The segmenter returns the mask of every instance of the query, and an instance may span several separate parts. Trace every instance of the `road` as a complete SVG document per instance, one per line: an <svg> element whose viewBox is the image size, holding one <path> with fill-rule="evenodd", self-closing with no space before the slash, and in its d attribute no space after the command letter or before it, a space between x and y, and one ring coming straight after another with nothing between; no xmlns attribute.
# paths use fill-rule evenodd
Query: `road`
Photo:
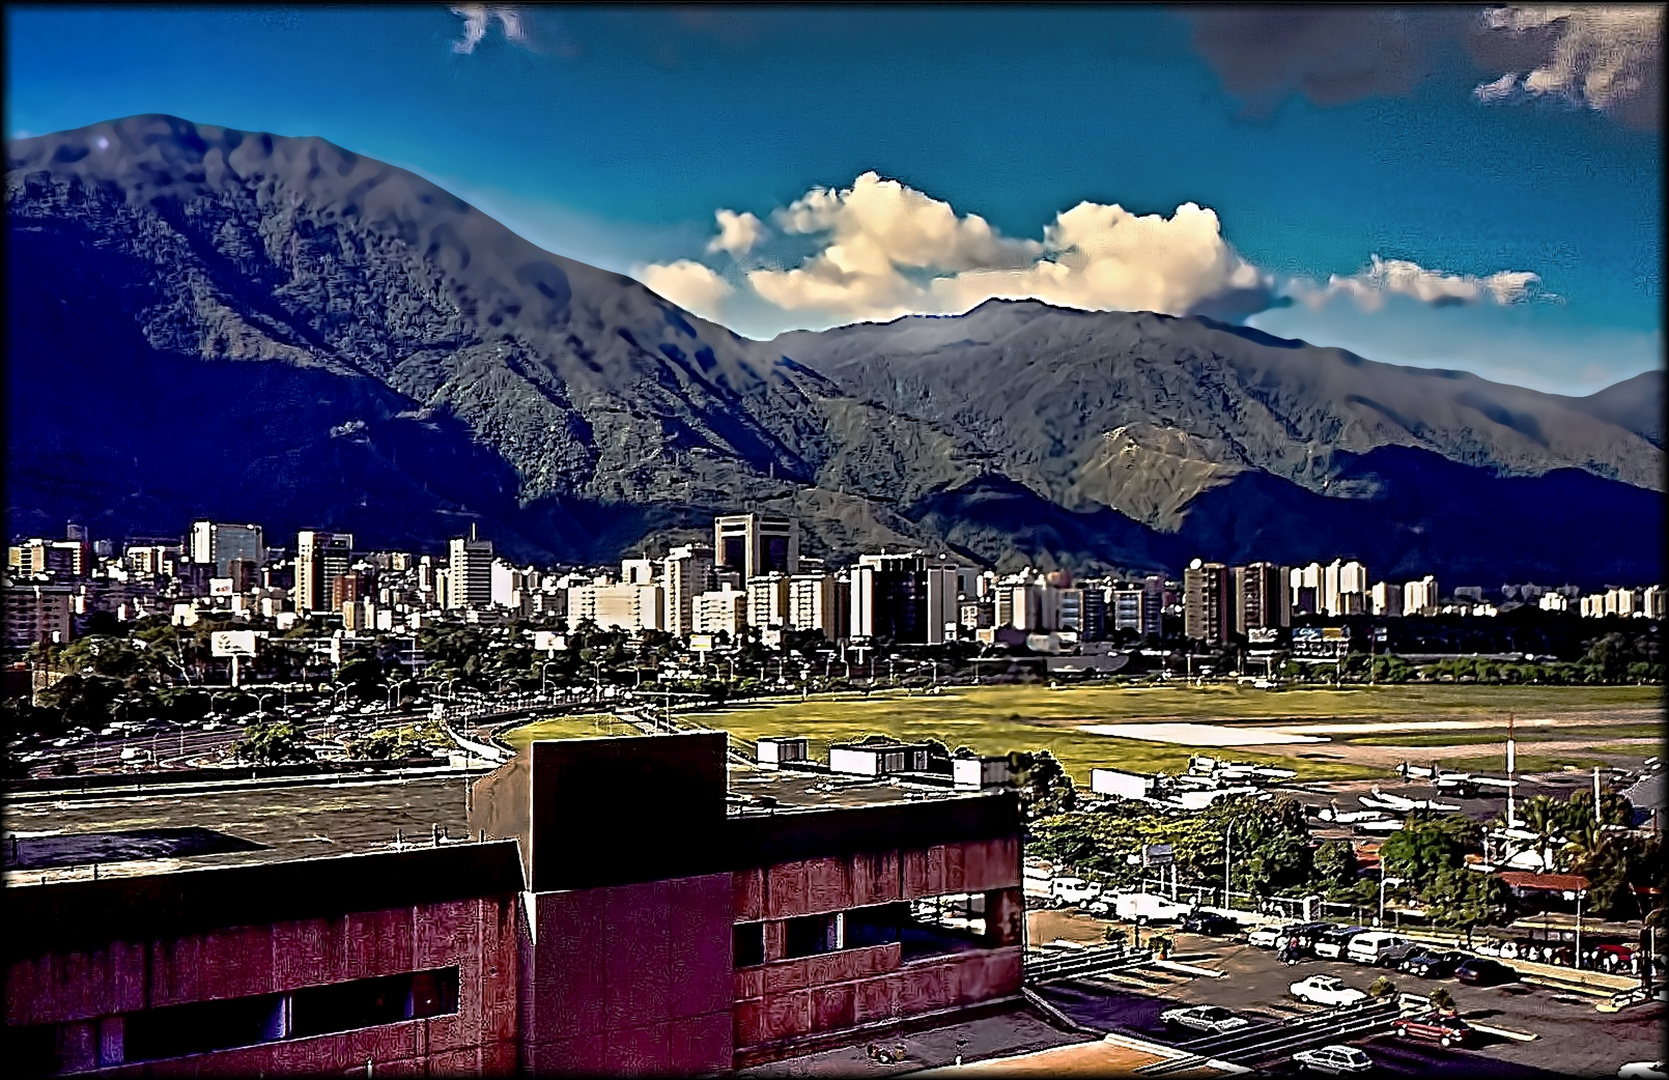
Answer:
<svg viewBox="0 0 1669 1080"><path fill-rule="evenodd" d="M1521 984L1492 987L1465 986L1452 979L1426 980L1393 972L1390 976L1401 992L1423 994L1440 984L1450 992L1462 1016L1472 1022L1537 1035L1531 1042L1487 1035L1471 1048L1446 1050L1431 1044L1382 1036L1360 1043L1385 1073L1396 1075L1453 1075L1501 1077L1612 1076L1622 1062L1660 1059L1665 1012L1661 1002L1639 1006L1614 1014L1599 1013L1594 1006L1599 999ZM1312 960L1289 966L1276 961L1270 951L1243 944L1179 933L1175 958L1197 966L1224 970L1230 974L1218 979L1153 969L1122 974L1115 979L1084 980L1046 987L1039 992L1069 1016L1090 1026L1169 1043L1185 1042L1197 1035L1167 1031L1157 1018L1160 1011L1181 1004L1216 1004L1256 1020L1274 1020L1317 1010L1288 998L1287 985L1313 974L1332 974L1363 990L1382 972L1346 962ZM1290 1071L1290 1063L1267 1063L1274 1072Z"/></svg>

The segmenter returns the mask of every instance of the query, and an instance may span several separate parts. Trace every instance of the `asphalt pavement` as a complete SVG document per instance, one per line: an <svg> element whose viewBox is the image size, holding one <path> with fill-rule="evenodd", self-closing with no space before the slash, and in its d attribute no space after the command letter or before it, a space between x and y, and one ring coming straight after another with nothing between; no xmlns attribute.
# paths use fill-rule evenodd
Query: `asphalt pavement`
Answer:
<svg viewBox="0 0 1669 1080"><path fill-rule="evenodd" d="M1354 1041L1368 1052L1383 1074L1512 1077L1611 1077L1624 1062L1661 1059L1665 1012L1662 1003L1652 1003L1609 1014L1595 1010L1600 999L1524 984L1483 987L1462 985L1453 979L1429 980L1345 962L1310 960L1289 966L1276 960L1272 951L1219 939L1177 933L1176 960L1229 973L1220 979L1152 969L1121 973L1116 979L1083 980L1047 986L1038 992L1073 1019L1088 1026L1175 1045L1198 1037L1197 1033L1167 1030L1158 1013L1181 1004L1218 1004L1257 1022L1319 1011L1290 999L1288 985L1315 973L1337 975L1348 985L1364 990L1379 974L1388 974L1400 992L1424 995L1439 984L1450 992L1462 1017L1471 1022L1536 1037L1527 1041L1485 1034L1472 1047L1447 1049L1425 1042L1385 1035ZM1274 1073L1291 1072L1290 1060L1261 1063Z"/></svg>

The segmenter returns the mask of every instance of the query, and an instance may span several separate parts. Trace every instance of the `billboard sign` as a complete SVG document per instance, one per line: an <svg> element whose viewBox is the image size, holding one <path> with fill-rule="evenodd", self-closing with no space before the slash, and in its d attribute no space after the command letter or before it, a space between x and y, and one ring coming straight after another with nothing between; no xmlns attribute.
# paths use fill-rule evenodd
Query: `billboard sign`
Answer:
<svg viewBox="0 0 1669 1080"><path fill-rule="evenodd" d="M1144 866L1151 867L1168 865L1174 863L1174 852L1171 844L1148 844L1142 846L1142 861Z"/></svg>
<svg viewBox="0 0 1669 1080"><path fill-rule="evenodd" d="M256 656L256 632L252 630L218 630L211 633L211 654L216 657Z"/></svg>

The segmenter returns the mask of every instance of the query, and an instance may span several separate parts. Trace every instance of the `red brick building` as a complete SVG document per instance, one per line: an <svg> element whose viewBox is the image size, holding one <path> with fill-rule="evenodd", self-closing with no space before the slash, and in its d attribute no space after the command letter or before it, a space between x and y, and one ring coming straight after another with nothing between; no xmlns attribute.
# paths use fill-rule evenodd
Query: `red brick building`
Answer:
<svg viewBox="0 0 1669 1080"><path fill-rule="evenodd" d="M7 971L4 1059L12 1076L107 1071L119 1075L397 1073L708 1074L882 1035L902 1023L1019 997L1024 924L1018 803L1012 790L977 792L815 770L727 770L723 732L536 743L464 794L453 777L432 780L436 806L422 806L420 790L390 781L361 785L357 808L376 828L356 827L350 798L325 784L145 802L162 821L201 821L220 845L197 870L176 829L98 833L136 812L119 806L70 829L114 864L172 853L169 863L128 862L128 875L34 882L14 874L2 897ZM386 851L397 820L413 835L413 813L433 819L433 846ZM307 841L340 841L373 848L369 853L322 858L291 854ZM267 833L256 832L252 812L293 801L298 822L266 811ZM442 841L462 820L467 797L469 842Z"/></svg>

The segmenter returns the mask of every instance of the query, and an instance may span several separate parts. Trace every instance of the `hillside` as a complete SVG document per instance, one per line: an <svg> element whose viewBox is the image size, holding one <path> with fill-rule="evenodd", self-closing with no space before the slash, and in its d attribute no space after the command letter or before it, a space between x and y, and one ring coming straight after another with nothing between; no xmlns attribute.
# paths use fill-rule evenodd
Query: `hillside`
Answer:
<svg viewBox="0 0 1669 1080"><path fill-rule="evenodd" d="M1357 554L1379 569L1570 579L1641 579L1660 572L1662 453L1641 402L1662 380L1584 399L1560 398L1457 373L1397 367L1201 319L1063 310L1032 302L990 302L959 318L911 318L752 342L685 312L634 281L541 250L435 185L314 138L283 138L145 115L8 144L8 530L56 532L72 515L105 536L176 531L195 515L264 521L275 536L308 526L353 529L367 546L436 545L474 521L521 559L595 560L702 528L711 514L758 504L801 514L810 551L840 558L879 543L949 543L984 562L1176 568L1193 556L1295 560ZM1629 521L1629 530L1592 535L1599 520Z"/></svg>

